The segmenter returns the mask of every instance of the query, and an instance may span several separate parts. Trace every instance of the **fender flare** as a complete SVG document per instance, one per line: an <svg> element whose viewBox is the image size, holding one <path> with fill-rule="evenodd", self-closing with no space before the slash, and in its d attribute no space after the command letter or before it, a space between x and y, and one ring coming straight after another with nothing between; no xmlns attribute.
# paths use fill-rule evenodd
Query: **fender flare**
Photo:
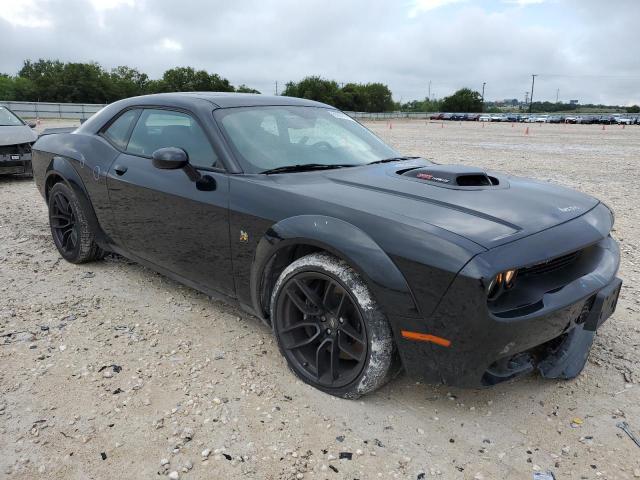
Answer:
<svg viewBox="0 0 640 480"><path fill-rule="evenodd" d="M106 246L109 242L102 230L98 221L85 186L80 176L72 164L67 158L60 156L54 156L47 168L43 185L43 195L47 204L49 200L48 195L52 179L56 177L60 178L65 185L73 190L77 197L84 211L86 217L98 243L102 247Z"/></svg>
<svg viewBox="0 0 640 480"><path fill-rule="evenodd" d="M272 261L283 248L299 245L306 245L325 250L344 260L362 276L385 313L390 313L411 317L419 317L419 310L406 279L391 259L371 237L358 227L337 218L319 215L301 215L285 219L273 225L264 235L258 243L251 269L250 284L252 301L254 310L263 320L267 319L263 297L264 279Z"/></svg>

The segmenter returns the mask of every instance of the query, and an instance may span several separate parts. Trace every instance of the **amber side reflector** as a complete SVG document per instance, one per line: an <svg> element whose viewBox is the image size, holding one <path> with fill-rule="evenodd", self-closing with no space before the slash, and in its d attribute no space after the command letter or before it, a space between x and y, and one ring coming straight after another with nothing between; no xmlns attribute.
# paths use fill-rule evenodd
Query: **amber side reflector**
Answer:
<svg viewBox="0 0 640 480"><path fill-rule="evenodd" d="M434 343L441 346L448 347L451 345L451 341L447 339L433 335L403 330L401 332L402 337L411 340L422 341L427 342Z"/></svg>

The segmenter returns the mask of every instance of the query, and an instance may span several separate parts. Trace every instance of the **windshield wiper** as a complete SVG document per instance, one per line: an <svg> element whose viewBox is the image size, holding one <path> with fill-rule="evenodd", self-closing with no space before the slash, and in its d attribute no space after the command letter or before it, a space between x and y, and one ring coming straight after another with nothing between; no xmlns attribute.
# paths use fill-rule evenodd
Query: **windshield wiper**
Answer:
<svg viewBox="0 0 640 480"><path fill-rule="evenodd" d="M325 170L357 166L353 164L327 164L312 163L308 164L304 164L288 165L270 169L259 172L262 174L274 174L281 173L300 172L316 170Z"/></svg>
<svg viewBox="0 0 640 480"><path fill-rule="evenodd" d="M400 157L393 157L385 159L369 162L368 165L378 164L390 162L395 161L401 161L415 159L422 158L420 157L415 156L413 157L404 156Z"/></svg>

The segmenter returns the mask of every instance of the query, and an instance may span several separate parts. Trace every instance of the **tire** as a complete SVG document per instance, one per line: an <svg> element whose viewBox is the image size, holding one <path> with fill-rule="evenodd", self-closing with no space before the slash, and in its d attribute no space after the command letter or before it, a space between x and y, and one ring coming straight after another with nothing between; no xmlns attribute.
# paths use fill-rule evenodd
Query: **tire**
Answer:
<svg viewBox="0 0 640 480"><path fill-rule="evenodd" d="M49 221L53 240L61 256L70 263L80 264L104 258L104 251L96 244L94 234L90 227L85 213L74 191L62 182L54 184L49 193Z"/></svg>
<svg viewBox="0 0 640 480"><path fill-rule="evenodd" d="M271 319L277 343L291 370L304 382L324 392L339 397L353 399L380 388L399 370L399 361L389 323L364 281L348 264L332 255L323 252L308 255L293 262L282 272L275 285L271 299Z"/></svg>

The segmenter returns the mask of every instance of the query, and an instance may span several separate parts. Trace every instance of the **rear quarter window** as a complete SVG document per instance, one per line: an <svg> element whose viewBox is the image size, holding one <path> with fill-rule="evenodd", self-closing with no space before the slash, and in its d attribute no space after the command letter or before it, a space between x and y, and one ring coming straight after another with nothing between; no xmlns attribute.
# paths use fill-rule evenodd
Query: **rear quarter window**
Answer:
<svg viewBox="0 0 640 480"><path fill-rule="evenodd" d="M138 116L140 110L128 110L119 116L103 133L106 138L119 148L123 150L126 148L129 135L134 123Z"/></svg>

